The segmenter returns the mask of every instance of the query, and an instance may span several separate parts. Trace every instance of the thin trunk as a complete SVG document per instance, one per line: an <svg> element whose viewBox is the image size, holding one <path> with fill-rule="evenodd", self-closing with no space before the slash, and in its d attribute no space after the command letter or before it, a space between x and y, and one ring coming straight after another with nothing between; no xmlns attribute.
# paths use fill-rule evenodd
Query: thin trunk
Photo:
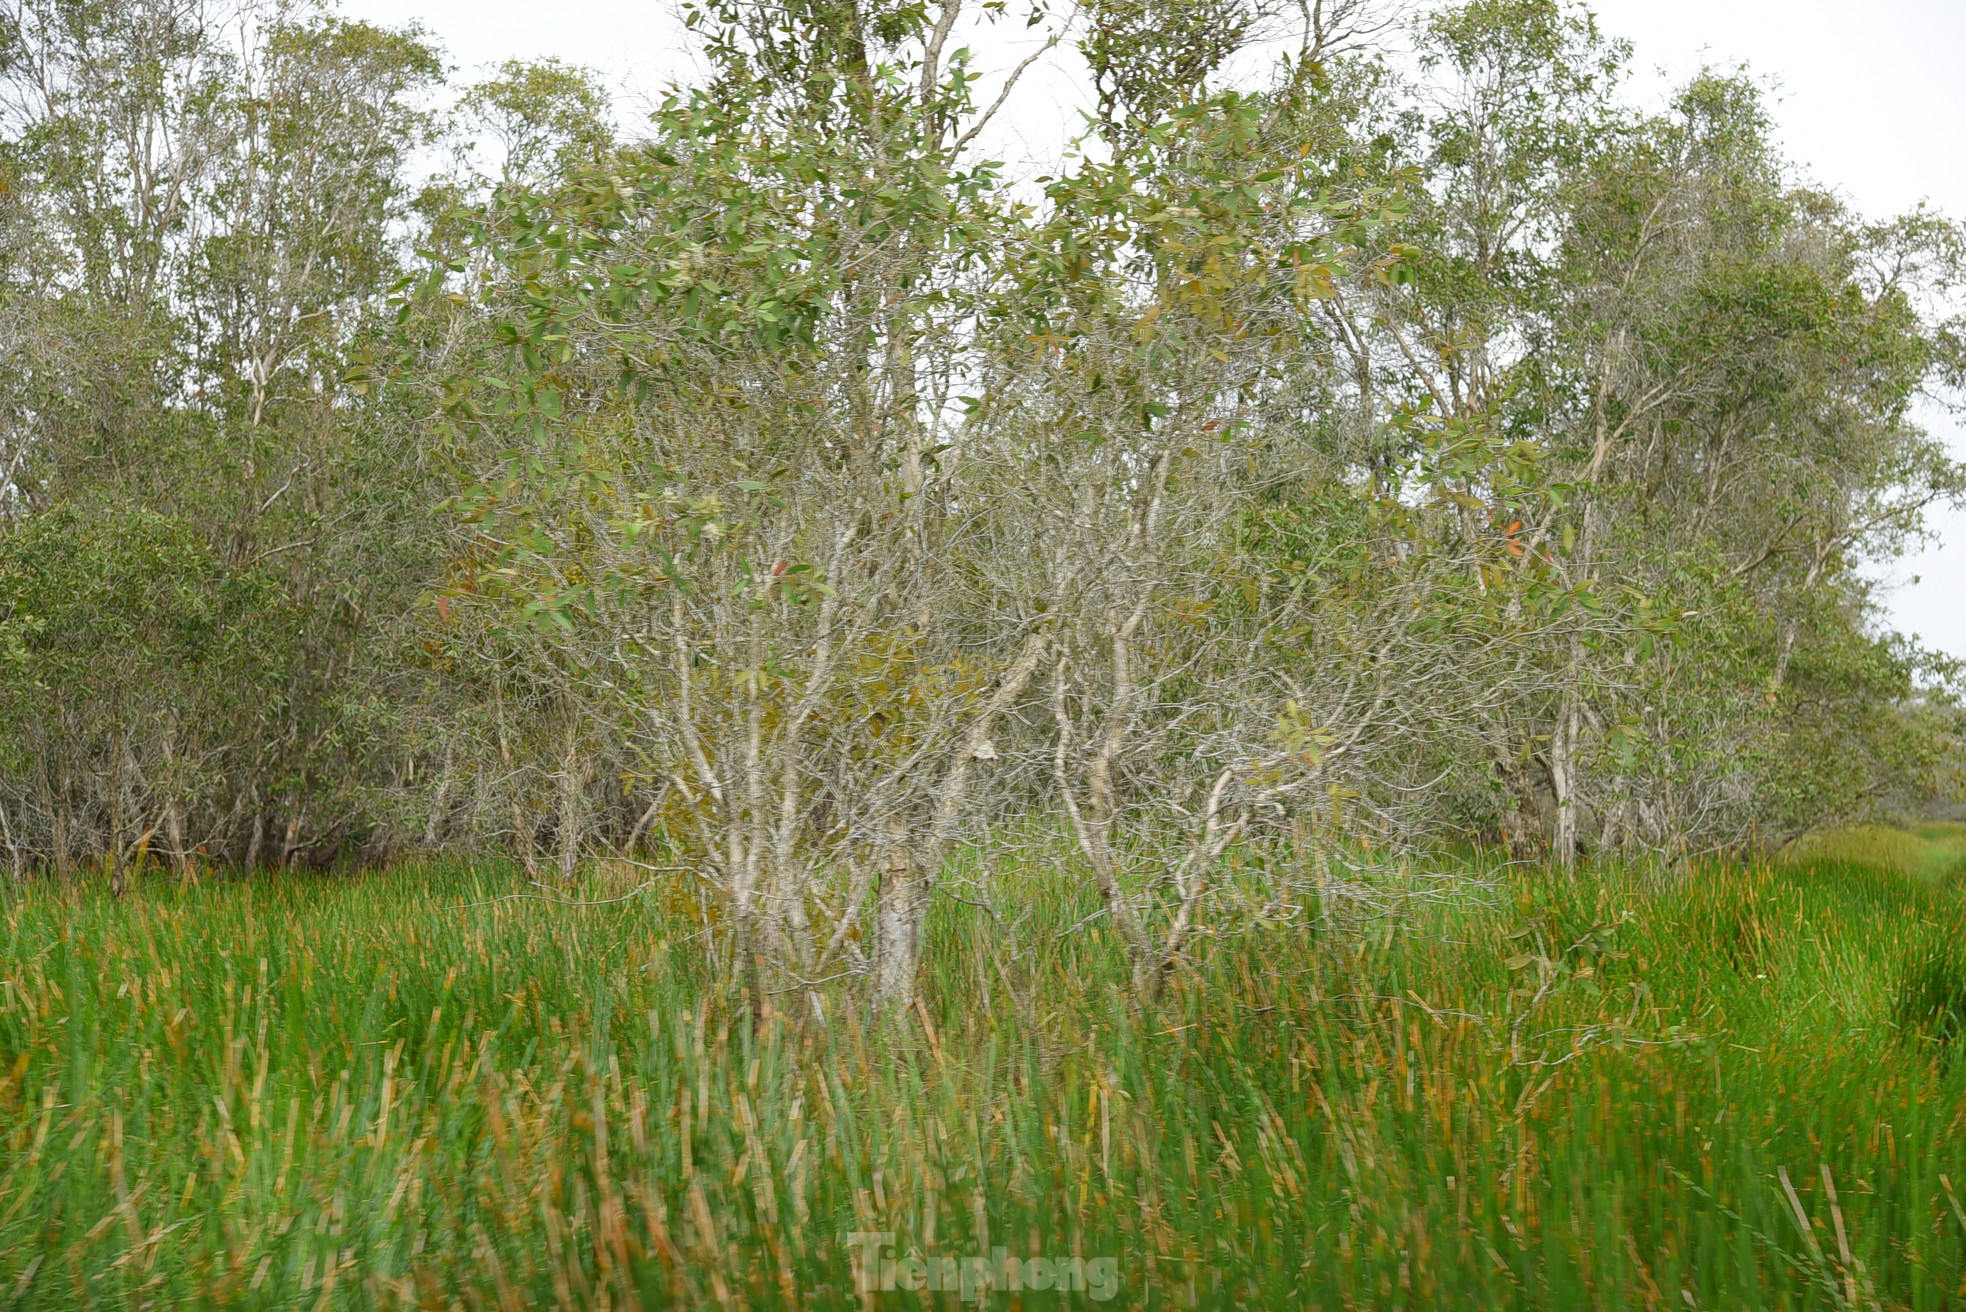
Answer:
<svg viewBox="0 0 1966 1312"><path fill-rule="evenodd" d="M174 865L181 880L190 881L193 877L190 855L187 849L178 786L174 745L174 733L168 731L163 738L162 748L166 764L165 786L167 794L164 816L165 826Z"/></svg>
<svg viewBox="0 0 1966 1312"><path fill-rule="evenodd" d="M533 828L525 816L509 745L501 684L494 680L496 721L499 749L509 801L513 845L529 879L536 879L538 874Z"/></svg>
<svg viewBox="0 0 1966 1312"><path fill-rule="evenodd" d="M13 876L17 882L25 882L26 870L23 851L14 834L4 801L0 799L0 836L7 844Z"/></svg>
<svg viewBox="0 0 1966 1312"><path fill-rule="evenodd" d="M885 1014L897 1015L913 1002L919 965L920 932L931 890L916 860L906 819L898 814L888 820L881 862L881 884L876 924L875 993L878 1008Z"/></svg>
<svg viewBox="0 0 1966 1312"><path fill-rule="evenodd" d="M57 799L48 774L45 751L37 760L37 783L43 809L49 818L51 829L52 857L57 877L66 882L70 874L67 847L67 817L65 799Z"/></svg>
<svg viewBox="0 0 1966 1312"><path fill-rule="evenodd" d="M768 785L763 757L763 668L765 660L764 608L770 604L769 582L749 616L744 742L744 800L741 819L732 826L735 857L734 890L741 935L740 949L746 954L754 1009L762 1013L767 995L765 961L774 946L775 918L771 909L760 905L760 878L766 838L765 802Z"/></svg>
<svg viewBox="0 0 1966 1312"><path fill-rule="evenodd" d="M120 895L122 875L121 865L126 828L125 797L125 761L127 750L123 728L119 719L117 726L112 732L108 794L109 831L106 858L114 890Z"/></svg>
<svg viewBox="0 0 1966 1312"><path fill-rule="evenodd" d="M164 818L167 836L171 849L173 863L180 878L187 882L192 881L195 877L190 854L186 846L181 807L174 794L172 798L166 805Z"/></svg>
<svg viewBox="0 0 1966 1312"><path fill-rule="evenodd" d="M584 774L578 751L578 720L569 708L566 744L558 780L558 818L557 851L559 874L563 882L570 882L574 875L582 842L584 786Z"/></svg>
<svg viewBox="0 0 1966 1312"><path fill-rule="evenodd" d="M255 799L252 828L243 862L244 871L251 872L258 868L263 842L265 826L265 818Z"/></svg>
<svg viewBox="0 0 1966 1312"><path fill-rule="evenodd" d="M1240 835L1247 821L1246 812L1229 825L1222 824L1222 804L1235 773L1233 765L1221 771L1212 785L1205 808L1203 825L1180 865L1173 871L1171 880L1181 898L1173 923L1149 963L1136 963L1136 989L1145 1007L1158 1002L1173 966L1179 960L1187 939L1196 926L1203 899L1209 889L1215 866L1228 846ZM1142 964L1147 968L1142 978Z"/></svg>
<svg viewBox="0 0 1966 1312"><path fill-rule="evenodd" d="M1558 865L1566 870L1574 868L1578 855L1578 825L1576 749L1579 725L1577 701L1574 690L1566 693L1551 740L1549 755L1551 785L1555 801L1555 820L1552 839L1552 855Z"/></svg>
<svg viewBox="0 0 1966 1312"><path fill-rule="evenodd" d="M632 857L637 844L656 819L668 797L670 784L664 781L657 789L655 796L641 814L617 849L618 854L623 857Z"/></svg>
<svg viewBox="0 0 1966 1312"><path fill-rule="evenodd" d="M447 816L448 796L454 780L454 745L447 741L445 746L444 761L438 785L426 820L422 846L427 851L434 851L439 843Z"/></svg>

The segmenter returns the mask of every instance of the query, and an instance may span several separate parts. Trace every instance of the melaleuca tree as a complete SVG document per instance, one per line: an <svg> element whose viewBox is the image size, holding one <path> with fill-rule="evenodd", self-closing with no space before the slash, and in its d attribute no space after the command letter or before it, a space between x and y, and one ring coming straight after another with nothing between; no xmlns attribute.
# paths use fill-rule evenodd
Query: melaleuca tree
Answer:
<svg viewBox="0 0 1966 1312"><path fill-rule="evenodd" d="M451 423L481 464L450 592L467 639L630 750L664 834L728 912L736 971L759 1000L844 971L866 974L886 1007L912 997L924 916L954 844L987 821L1060 805L1150 998L1197 926L1226 848L1288 818L1288 800L1315 788L1387 766L1412 718L1389 708L1399 679L1450 663L1423 581L1444 572L1499 584L1515 565L1503 533L1418 554L1383 622L1351 627L1368 677L1327 678L1302 663L1326 591L1279 587L1245 541L1252 504L1286 484L1381 500L1371 540L1392 545L1400 508L1323 445L1328 341L1321 309L1341 280L1395 281L1406 255L1390 238L1398 203L1370 186L1334 195L1288 136L1288 99L1182 92L1187 103L1102 163L1081 161L1029 212L999 197L988 167L966 165L964 74L931 75L943 21L913 29L910 62L879 68L859 62L897 30L827 12L791 34L721 14L715 92L678 98L657 120L658 137L595 173L508 195L484 228L484 297L506 351L454 387ZM1512 446L1422 444L1421 465L1442 461L1493 490L1517 485ZM793 39L812 44L803 79L755 82ZM1123 852L1125 827L1172 856L1142 862Z"/></svg>
<svg viewBox="0 0 1966 1312"><path fill-rule="evenodd" d="M786 31L736 9L702 13L721 72L712 90L679 96L657 118L655 139L547 188L507 193L485 231L486 295L508 353L504 366L459 380L451 423L489 462L466 499L479 534L453 571L460 618L630 751L630 772L666 804L662 828L729 911L736 968L758 1002L855 962L874 972L888 1004L909 999L932 881L963 821L997 721L1033 677L1038 641L1026 625L990 632L955 614L964 544L952 535L977 509L951 494L949 429L967 350L966 286L1002 247L989 166L965 164L957 147L970 115L961 63L940 53L946 25L917 12L795 14ZM788 41L801 50L798 78L781 79Z"/></svg>
<svg viewBox="0 0 1966 1312"><path fill-rule="evenodd" d="M398 609L415 506L415 457L360 421L341 382L352 349L373 328L398 269L408 159L430 127L418 100L439 73L436 57L418 38L328 17L309 7L128 2L102 5L26 4L11 9L0 56L14 222L11 308L20 341L1 378L10 411L8 512L36 569L0 579L0 605L42 631L66 560L75 596L95 595L97 578L150 579L158 614L230 615L213 652L249 645L258 658L209 684L138 623L121 640L72 650L68 680L35 682L54 696L18 726L35 768L6 775L17 837L37 861L124 860L123 830L158 830L181 866L193 849L245 864L330 852L364 832L363 802L389 746L353 729L372 674L362 643L369 619ZM32 552L48 516L99 523L66 555ZM81 689L117 687L113 704Z"/></svg>
<svg viewBox="0 0 1966 1312"><path fill-rule="evenodd" d="M1559 726L1579 801L1561 852L1575 852L1587 811L1599 845L1651 847L1740 843L1754 829L1851 815L1905 783L1906 741L1891 726L1922 665L1908 650L1874 639L1860 561L1899 550L1931 501L1961 488L1961 469L1912 421L1911 403L1944 372L1949 353L1939 326L1919 310L1957 282L1958 232L1926 218L1878 228L1855 222L1828 198L1786 181L1752 88L1712 78L1692 84L1669 116L1636 124L1575 179L1567 197L1559 296L1537 379L1553 444L1575 491L1565 525L1565 567L1649 597L1672 640L1590 652ZM1804 785L1812 761L1839 760L1840 786Z"/></svg>
<svg viewBox="0 0 1966 1312"><path fill-rule="evenodd" d="M1623 52L1579 12L1541 0L1488 0L1431 14L1420 29L1425 81L1412 90L1420 131L1387 158L1412 176L1409 278L1356 295L1341 288L1328 310L1358 396L1410 419L1366 426L1385 455L1515 444L1537 455L1543 495L1510 509L1450 460L1430 465L1428 496L1456 505L1468 543L1501 529L1541 573L1538 587L1507 599L1502 622L1516 626L1514 685L1491 702L1489 764L1500 801L1489 822L1519 847L1572 862L1588 847L1678 851L1748 842L1825 748L1804 726L1832 700L1882 726L1908 695L1915 669L1870 640L1857 561L1895 548L1931 500L1958 487L1958 471L1909 419L1910 400L1946 374L1952 354L1943 325L1918 312L1956 278L1957 230L1929 217L1868 229L1785 177L1751 87L1715 78L1694 83L1667 116L1634 115L1615 96ZM1838 689L1818 688L1810 717L1786 720L1787 655L1805 632L1840 650ZM1901 791L1905 753L1865 751L1849 764L1860 776L1873 760ZM1821 794L1807 805L1821 816L1841 807ZM1881 787L1845 790L1852 805Z"/></svg>

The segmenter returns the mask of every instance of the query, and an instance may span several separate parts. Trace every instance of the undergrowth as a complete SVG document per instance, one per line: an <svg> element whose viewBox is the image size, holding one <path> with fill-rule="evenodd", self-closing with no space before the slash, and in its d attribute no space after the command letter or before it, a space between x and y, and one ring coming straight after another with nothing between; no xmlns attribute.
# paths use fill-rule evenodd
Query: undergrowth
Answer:
<svg viewBox="0 0 1966 1312"><path fill-rule="evenodd" d="M146 886L118 902L95 890L35 886L0 902L0 1300L20 1307L778 1307L1051 1306L1322 1308L1956 1308L1966 1296L1966 1097L1955 1061L1961 993L1959 898L1933 880L1872 864L1710 866L1672 882L1607 870L1576 879L1532 872L1340 930L1314 914L1204 943L1152 1016L1131 1007L1124 956L1088 912L1085 890L1056 871L1026 871L1016 950L990 916L956 901L937 909L921 1009L898 1024L875 1025L841 992L821 1024L795 1007L758 1024L705 973L688 899L645 896L605 908L489 900L514 886L499 873L440 867L375 876ZM887 1233L899 1286L947 1259L1045 1258L1055 1272L1108 1259L1113 1285L1061 1290L856 1290L853 1235Z"/></svg>

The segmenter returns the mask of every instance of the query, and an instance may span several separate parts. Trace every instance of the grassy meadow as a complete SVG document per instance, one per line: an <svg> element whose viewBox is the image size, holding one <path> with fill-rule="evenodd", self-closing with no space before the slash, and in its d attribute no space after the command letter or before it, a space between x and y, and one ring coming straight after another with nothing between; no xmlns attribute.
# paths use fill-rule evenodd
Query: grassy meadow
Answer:
<svg viewBox="0 0 1966 1312"><path fill-rule="evenodd" d="M898 1026L870 1026L840 994L828 1025L747 1015L705 977L694 906L651 894L606 907L489 900L520 885L500 873L431 867L377 876L157 882L124 897L43 886L0 894L0 1307L842 1308L1106 1306L1204 1308L1966 1308L1966 1063L1951 1059L1966 992L1966 827L1849 834L1767 865L1559 876L1516 868L1343 930L1314 913L1209 943L1147 1019L1129 1004L1124 963L1081 888L1037 867L1020 874L1030 915L1014 955L988 916L957 901L940 908L920 1012ZM894 1235L890 1290L856 1290L851 1234ZM1076 1270L1080 1288L1006 1290L1003 1249L1031 1281ZM973 1258L991 1272L945 1290L937 1262Z"/></svg>

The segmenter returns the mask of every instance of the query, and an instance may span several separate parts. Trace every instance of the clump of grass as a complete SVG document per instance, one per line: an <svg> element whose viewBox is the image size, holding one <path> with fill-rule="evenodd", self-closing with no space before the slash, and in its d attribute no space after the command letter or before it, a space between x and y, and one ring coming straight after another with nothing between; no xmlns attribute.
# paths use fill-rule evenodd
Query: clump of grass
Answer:
<svg viewBox="0 0 1966 1312"><path fill-rule="evenodd" d="M1893 1019L1902 1030L1942 1050L1949 1060L1954 1054L1954 1045L1966 1035L1966 944L1950 934L1915 950L1904 964L1896 992Z"/></svg>
<svg viewBox="0 0 1966 1312"><path fill-rule="evenodd" d="M1823 831L1797 841L1781 855L1784 864L1797 867L1858 866L1913 877L1935 884L1956 884L1966 872L1966 825L1946 822L1927 822L1907 829L1878 824Z"/></svg>

